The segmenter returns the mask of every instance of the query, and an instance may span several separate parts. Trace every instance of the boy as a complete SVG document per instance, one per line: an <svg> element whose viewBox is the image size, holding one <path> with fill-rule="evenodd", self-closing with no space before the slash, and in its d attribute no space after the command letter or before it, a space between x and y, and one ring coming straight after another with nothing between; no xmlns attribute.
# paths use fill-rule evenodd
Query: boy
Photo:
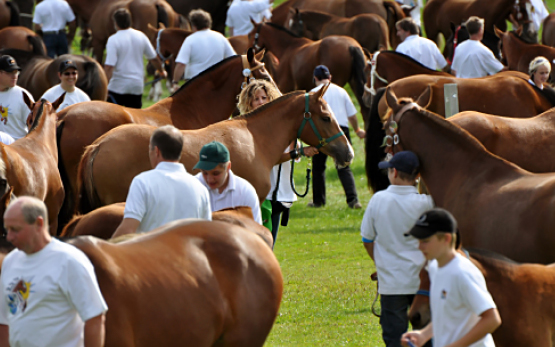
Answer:
<svg viewBox="0 0 555 347"><path fill-rule="evenodd" d="M418 174L419 166L418 158L413 152L405 151L396 153L391 160L379 163L379 168L388 170L388 177L391 184L386 190L378 192L371 199L364 216L361 227L362 241L369 255L375 261L379 282L379 287L378 291L381 296L381 308L382 314L380 319L383 340L388 347L397 347L401 345L400 337L408 330L408 319L407 312L412 302L420 284L419 273L425 262L425 258L418 249L417 241L403 236L414 224L415 220L425 211L434 207L433 202L430 196L419 194L415 186L415 180Z"/></svg>
<svg viewBox="0 0 555 347"><path fill-rule="evenodd" d="M430 292L430 299L432 318L432 322L423 329L406 333L402 337L402 341L406 346L409 341L416 346L421 346L434 336L434 347L457 346L488 347L495 346L491 333L500 326L501 320L495 304L491 296L487 290L485 280L481 272L473 265L469 259L458 253L455 249L457 224L453 216L447 210L436 208L422 214L412 229L405 236L413 236L419 240L419 248L429 262L428 269L431 283Z"/></svg>

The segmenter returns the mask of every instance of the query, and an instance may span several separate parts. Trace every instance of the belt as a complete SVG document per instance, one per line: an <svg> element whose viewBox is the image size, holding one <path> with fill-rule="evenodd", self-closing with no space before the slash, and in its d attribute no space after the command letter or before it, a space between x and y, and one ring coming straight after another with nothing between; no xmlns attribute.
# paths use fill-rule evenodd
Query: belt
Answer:
<svg viewBox="0 0 555 347"><path fill-rule="evenodd" d="M62 30L52 31L43 31L43 34L54 34L65 33L65 29L60 29Z"/></svg>

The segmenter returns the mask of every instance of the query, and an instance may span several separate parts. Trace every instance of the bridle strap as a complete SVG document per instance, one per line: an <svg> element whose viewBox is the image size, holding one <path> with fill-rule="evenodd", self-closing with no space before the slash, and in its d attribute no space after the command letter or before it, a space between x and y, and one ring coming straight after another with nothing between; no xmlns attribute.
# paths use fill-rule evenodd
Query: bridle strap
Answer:
<svg viewBox="0 0 555 347"><path fill-rule="evenodd" d="M161 54L160 45L161 36L162 32L166 29L160 29L158 32L156 42L156 52L158 56L161 59L163 68L164 66L166 61L171 58L173 54L171 54L167 57L164 57L162 53Z"/></svg>
<svg viewBox="0 0 555 347"><path fill-rule="evenodd" d="M301 134L307 122L308 122L313 130L319 141L319 143L315 148L319 149L332 141L344 135L342 131L326 139L323 139L316 127L312 119L311 113L309 111L309 93L305 93L305 107L304 116L297 134L297 139L300 139Z"/></svg>
<svg viewBox="0 0 555 347"><path fill-rule="evenodd" d="M256 50L260 50L262 48L258 46L258 41L260 34L261 27L264 25L264 22L261 22L258 27L254 37L254 47Z"/></svg>
<svg viewBox="0 0 555 347"><path fill-rule="evenodd" d="M241 86L241 90L245 88L249 81L249 77L254 80L254 76L252 74L252 72L264 67L265 66L264 62L259 65L254 67L250 67L250 64L246 55L241 55L242 63L243 68L242 73L244 77L244 81Z"/></svg>
<svg viewBox="0 0 555 347"><path fill-rule="evenodd" d="M375 84L375 79L376 77L382 82L386 84L390 84L389 83L385 78L381 77L377 71L377 59L380 53L379 51L375 53L374 54L370 62L371 66L371 86L369 90L365 83L364 88L366 88L364 89L372 95L376 95Z"/></svg>

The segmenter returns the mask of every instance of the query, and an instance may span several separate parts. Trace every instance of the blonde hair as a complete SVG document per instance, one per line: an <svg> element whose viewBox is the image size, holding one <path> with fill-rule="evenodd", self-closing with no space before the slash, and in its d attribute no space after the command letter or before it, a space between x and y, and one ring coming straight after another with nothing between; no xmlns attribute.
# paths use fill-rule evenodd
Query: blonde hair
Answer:
<svg viewBox="0 0 555 347"><path fill-rule="evenodd" d="M241 114L243 114L253 111L252 104L255 94L260 90L264 90L268 98L268 102L270 102L277 98L281 95L274 85L269 82L265 80L254 80L247 85L241 92L239 96L239 100L237 106Z"/></svg>
<svg viewBox="0 0 555 347"><path fill-rule="evenodd" d="M537 71L539 67L543 66L547 67L549 72L551 72L551 65L547 58L546 58L542 56L538 56L531 61L529 65L529 72L530 78Z"/></svg>

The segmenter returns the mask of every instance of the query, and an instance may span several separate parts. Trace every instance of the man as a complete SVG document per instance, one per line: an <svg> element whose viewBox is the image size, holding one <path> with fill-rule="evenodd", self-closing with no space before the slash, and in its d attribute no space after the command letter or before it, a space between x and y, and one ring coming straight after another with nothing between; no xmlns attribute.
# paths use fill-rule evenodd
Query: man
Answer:
<svg viewBox="0 0 555 347"><path fill-rule="evenodd" d="M477 78L495 74L504 68L503 64L497 60L491 51L486 46L481 43L484 33L484 19L472 15L467 21L466 25L470 38L457 46L451 68L451 72L457 77L462 78Z"/></svg>
<svg viewBox="0 0 555 347"><path fill-rule="evenodd" d="M14 346L50 346L54 347L93 346L103 346L105 333L104 323L107 307L99 288L93 266L85 254L73 246L51 238L48 229L48 213L44 203L33 197L20 197L10 204L4 215L4 223L7 233L7 240L17 248L10 252L3 261L0 282L0 346Z"/></svg>
<svg viewBox="0 0 555 347"><path fill-rule="evenodd" d="M447 67L447 63L445 59L434 42L426 38L420 37L418 34L418 26L412 18L408 17L401 20L396 23L397 35L401 39L402 43L397 46L396 51L409 56L428 68L434 70L439 69L443 69Z"/></svg>
<svg viewBox="0 0 555 347"><path fill-rule="evenodd" d="M328 68L324 65L320 65L315 68L313 75L316 86L311 92L316 92L325 85L329 84L329 88L324 95L324 99L332 110L342 130L350 143L351 141L349 131L349 123L351 124L357 136L362 140L365 136L365 131L358 126L358 121L356 117L357 111L348 94L343 88L331 82L332 78ZM323 207L326 203L325 173L327 156L321 152L313 156L313 202L308 204L309 207ZM358 199L354 178L353 174L349 166L342 168L336 168L340 180L344 189L347 203L350 208L360 209L362 207Z"/></svg>
<svg viewBox="0 0 555 347"><path fill-rule="evenodd" d="M418 240L420 249L428 261L428 270L431 284L430 289L431 323L421 330L416 330L404 334L402 338L404 346L409 341L417 346L421 346L433 337L434 346L455 346L494 347L495 345L491 334L501 325L501 318L494 302L487 289L484 277L478 268L466 257L457 252L455 248L456 240L457 222L448 211L438 208L424 212L410 231L404 236L412 236Z"/></svg>
<svg viewBox="0 0 555 347"><path fill-rule="evenodd" d="M231 170L230 154L226 146L219 142L214 141L203 146L199 155L199 161L194 168L202 171L195 176L208 190L210 194L210 204L213 211L242 206L247 206L251 208L255 221L262 225L262 220L259 199L253 186L246 180L233 174Z"/></svg>
<svg viewBox="0 0 555 347"><path fill-rule="evenodd" d="M404 237L404 233L409 230L420 215L425 211L433 208L433 202L430 196L419 194L415 186L415 182L419 169L419 162L417 156L411 151L402 151L395 154L391 160L379 163L379 168L388 170L388 177L391 184L387 189L374 194L371 199L365 212L361 226L361 234L364 247L375 264L378 276L379 286L378 291L380 295L382 336L387 347L400 346L401 335L407 331L409 322L407 313L420 284L419 273L425 262L424 256L419 252L416 240Z"/></svg>
<svg viewBox="0 0 555 347"><path fill-rule="evenodd" d="M139 31L131 28L131 13L125 8L120 8L114 12L113 17L115 24L116 33L109 37L106 47L105 72L109 81L108 88L108 101L124 106L135 108L142 108L142 97L144 85L144 75L143 54L150 61L162 77L167 77L167 74L163 68L159 59L152 45L146 35Z"/></svg>
<svg viewBox="0 0 555 347"><path fill-rule="evenodd" d="M227 12L226 23L229 30L229 36L247 35L252 30L253 26L251 19L258 23L267 20L271 20L271 10L270 12L271 5L269 0L234 0Z"/></svg>
<svg viewBox="0 0 555 347"><path fill-rule="evenodd" d="M179 81L183 78L189 80L208 68L226 58L235 55L235 52L227 39L221 34L210 29L212 24L212 20L209 13L200 9L190 11L189 18L193 33L186 38L182 45L176 58L176 65L174 71L173 80L174 90L177 90Z"/></svg>
<svg viewBox="0 0 555 347"><path fill-rule="evenodd" d="M211 220L210 198L207 190L191 175L186 171L184 166L179 161L183 147L183 136L179 130L169 124L155 130L150 139L149 156L152 170L141 173L134 178L129 189L124 212L124 219L112 237L138 232L146 232L175 220L187 218L198 218Z"/></svg>
<svg viewBox="0 0 555 347"><path fill-rule="evenodd" d="M91 101L88 95L76 86L76 83L78 79L78 72L77 67L73 61L69 60L65 60L60 64L59 69L58 76L61 82L61 83L52 87L45 92L41 98L52 102L56 101L65 91L66 94L62 103L56 111L60 111L66 107L80 102Z"/></svg>
<svg viewBox="0 0 555 347"><path fill-rule="evenodd" d="M4 55L0 57L0 131L5 132L16 140L27 135L28 131L26 120L31 111L28 107L23 98L23 93L25 93L31 101L34 101L32 96L24 89L16 85L21 68L17 64L14 58L8 55Z"/></svg>
<svg viewBox="0 0 555 347"><path fill-rule="evenodd" d="M36 32L42 31L43 40L46 47L48 56L52 58L68 53L68 43L65 30L67 24L69 23L70 33L74 33L76 28L76 23L74 14L67 2L63 0L44 0L36 5L33 18L34 28Z"/></svg>

